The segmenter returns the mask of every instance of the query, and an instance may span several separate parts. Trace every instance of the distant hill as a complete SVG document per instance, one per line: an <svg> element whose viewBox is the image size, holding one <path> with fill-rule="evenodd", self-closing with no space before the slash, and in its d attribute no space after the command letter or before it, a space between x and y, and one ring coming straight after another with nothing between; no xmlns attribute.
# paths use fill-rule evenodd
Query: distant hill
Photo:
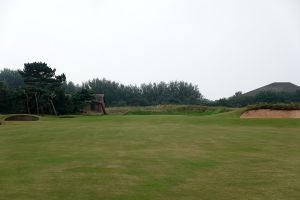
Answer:
<svg viewBox="0 0 300 200"><path fill-rule="evenodd" d="M300 87L292 83L288 82L276 82L271 84L270 84L260 88L254 90L244 94L245 95L250 96L254 96L261 92L282 92L293 93L300 89Z"/></svg>

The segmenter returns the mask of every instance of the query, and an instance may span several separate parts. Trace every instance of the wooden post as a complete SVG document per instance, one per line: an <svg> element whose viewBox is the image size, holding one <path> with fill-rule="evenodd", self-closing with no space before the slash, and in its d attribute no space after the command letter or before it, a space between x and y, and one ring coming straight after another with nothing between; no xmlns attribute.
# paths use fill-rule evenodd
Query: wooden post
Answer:
<svg viewBox="0 0 300 200"><path fill-rule="evenodd" d="M100 103L100 105L105 116L107 113L103 104L104 103Z"/></svg>

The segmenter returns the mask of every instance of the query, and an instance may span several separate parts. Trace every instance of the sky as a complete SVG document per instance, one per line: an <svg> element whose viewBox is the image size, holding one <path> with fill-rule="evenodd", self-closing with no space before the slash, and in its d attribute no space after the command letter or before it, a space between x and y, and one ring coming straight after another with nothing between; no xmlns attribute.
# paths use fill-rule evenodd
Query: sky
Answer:
<svg viewBox="0 0 300 200"><path fill-rule="evenodd" d="M137 84L153 82L179 80L190 82L198 86L201 93L208 99L217 99L233 95L237 91L246 92L273 82L292 82L300 86L300 0L140 0L0 0L0 70L4 68L19 69L23 68L24 63L44 61L51 67L56 68L58 73L65 73L68 80L78 83L94 78L104 78L126 84Z"/></svg>

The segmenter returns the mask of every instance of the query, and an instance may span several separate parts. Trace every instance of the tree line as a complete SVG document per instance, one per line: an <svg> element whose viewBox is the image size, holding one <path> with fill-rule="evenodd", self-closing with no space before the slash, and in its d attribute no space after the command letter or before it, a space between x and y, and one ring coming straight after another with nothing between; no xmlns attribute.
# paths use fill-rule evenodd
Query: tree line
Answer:
<svg viewBox="0 0 300 200"><path fill-rule="evenodd" d="M204 99L196 85L181 81L177 81L143 84L139 86L133 85L126 85L110 80L96 78L77 85L72 82L67 82L65 74L56 75L56 69L49 67L46 63L38 62L24 64L23 70L12 70L6 68L0 71L0 113L23 113L46 114L65 114L78 113L86 101L93 99L93 95L99 93L105 94L105 102L106 106L146 106L162 104L198 104Z"/></svg>
<svg viewBox="0 0 300 200"><path fill-rule="evenodd" d="M223 98L215 101L211 101L204 98L196 85L182 81L178 81L151 83L138 85L126 85L105 79L96 78L79 84L75 84L71 81L67 82L65 74L56 75L56 69L49 67L46 63L38 62L24 64L23 70L12 70L6 68L0 71L0 114L7 113L58 114L69 114L81 112L83 105L88 101L92 100L94 94L100 93L105 94L105 102L106 106L146 106L164 104L198 104L210 106L242 107L253 104L262 103L289 103L300 102L300 90L294 93L276 92L261 92L254 96L244 95L240 92L228 98Z"/></svg>
<svg viewBox="0 0 300 200"><path fill-rule="evenodd" d="M253 95L242 94L242 92L237 92L232 96L228 98L222 98L216 101L209 101L208 100L207 105L215 106L236 107L243 107L256 104L263 103L276 104L281 103L288 104L295 103L299 103L300 101L300 90L293 93L284 92L280 92L262 91L257 94L252 96Z"/></svg>

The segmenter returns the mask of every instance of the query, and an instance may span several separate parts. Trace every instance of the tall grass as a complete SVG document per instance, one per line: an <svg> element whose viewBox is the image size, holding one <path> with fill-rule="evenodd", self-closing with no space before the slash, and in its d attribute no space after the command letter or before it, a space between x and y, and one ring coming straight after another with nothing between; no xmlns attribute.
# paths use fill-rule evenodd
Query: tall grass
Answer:
<svg viewBox="0 0 300 200"><path fill-rule="evenodd" d="M120 107L108 108L108 112L111 114L115 114L134 115L206 115L217 114L227 112L232 110L233 109L222 107L211 107L195 105L158 105L158 106L136 107Z"/></svg>
<svg viewBox="0 0 300 200"><path fill-rule="evenodd" d="M259 103L261 104L257 104L250 106L249 105L246 109L246 111L255 110L263 109L278 110L300 110L300 103L283 104L275 104L263 103Z"/></svg>

